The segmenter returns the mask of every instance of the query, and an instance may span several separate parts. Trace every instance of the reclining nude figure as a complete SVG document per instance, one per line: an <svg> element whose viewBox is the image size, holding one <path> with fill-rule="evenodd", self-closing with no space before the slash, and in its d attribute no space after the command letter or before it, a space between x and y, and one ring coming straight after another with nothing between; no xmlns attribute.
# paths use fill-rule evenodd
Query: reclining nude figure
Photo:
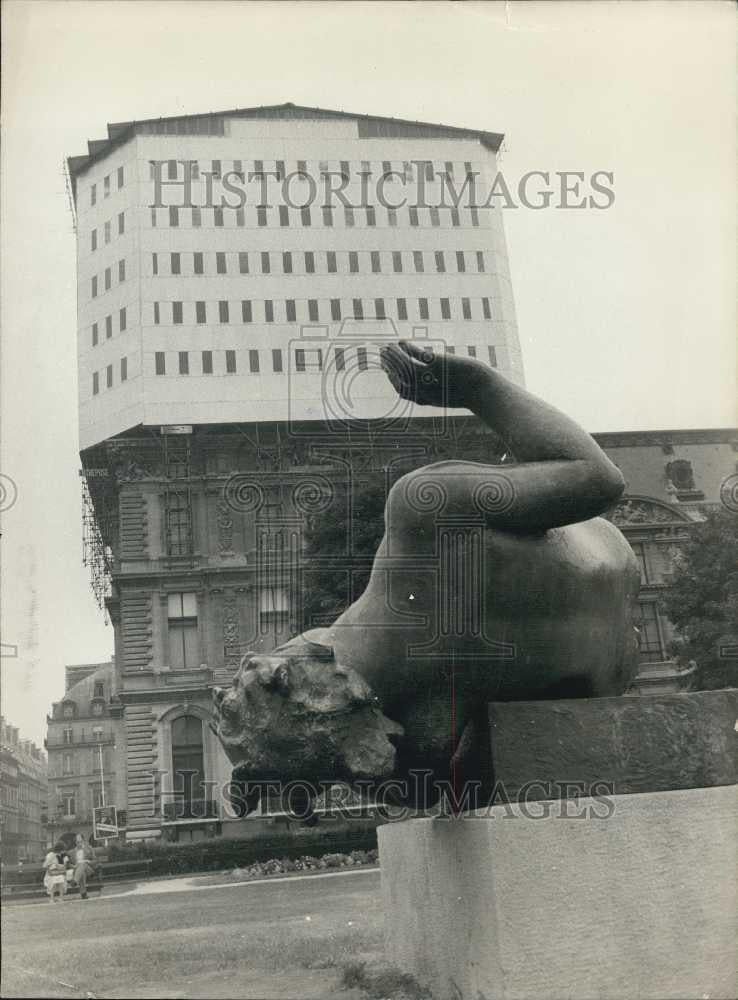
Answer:
<svg viewBox="0 0 738 1000"><path fill-rule="evenodd" d="M379 782L425 768L438 780L481 775L486 755L486 706L488 702L616 695L626 691L635 670L637 642L631 615L640 580L635 557L621 532L599 515L616 503L625 486L620 473L585 431L569 418L477 360L424 354L408 342L387 347L382 365L400 397L425 405L468 408L503 440L517 464L490 465L454 460L427 465L403 476L391 488L385 508L385 530L365 592L329 628L308 631L267 654L246 654L229 690L215 689L216 731L233 765L235 782ZM258 801L258 791L247 795L248 809Z"/></svg>

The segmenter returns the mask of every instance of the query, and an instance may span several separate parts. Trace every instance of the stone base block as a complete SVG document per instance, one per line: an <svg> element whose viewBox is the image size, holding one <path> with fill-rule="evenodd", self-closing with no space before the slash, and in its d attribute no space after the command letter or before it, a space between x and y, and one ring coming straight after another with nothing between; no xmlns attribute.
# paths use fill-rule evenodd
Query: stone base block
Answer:
<svg viewBox="0 0 738 1000"><path fill-rule="evenodd" d="M496 806L486 812L457 819L418 819L379 827L379 840L388 961L429 986L438 998L460 1000L684 1000L702 998L731 1000L738 995L736 976L738 787L723 786L615 796L607 800L588 798Z"/></svg>

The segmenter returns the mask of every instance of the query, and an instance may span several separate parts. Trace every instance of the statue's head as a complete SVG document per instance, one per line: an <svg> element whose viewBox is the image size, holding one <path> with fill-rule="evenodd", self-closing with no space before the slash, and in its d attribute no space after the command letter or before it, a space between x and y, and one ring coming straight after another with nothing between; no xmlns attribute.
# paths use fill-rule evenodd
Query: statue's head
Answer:
<svg viewBox="0 0 738 1000"><path fill-rule="evenodd" d="M352 781L360 778L383 779L391 776L395 768L395 740L402 735L403 729L383 715L369 686L355 671L336 663L332 656L293 655L278 652L270 655L248 654L244 657L229 689L214 688L213 694L217 724L216 731L234 767L234 779L246 782L275 781L283 784L297 780L318 784L337 780Z"/></svg>

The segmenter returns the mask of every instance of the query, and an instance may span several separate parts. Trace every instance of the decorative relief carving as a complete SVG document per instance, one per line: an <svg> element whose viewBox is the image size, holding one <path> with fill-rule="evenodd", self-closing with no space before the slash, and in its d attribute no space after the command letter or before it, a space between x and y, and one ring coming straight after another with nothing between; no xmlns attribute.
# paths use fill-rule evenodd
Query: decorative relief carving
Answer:
<svg viewBox="0 0 738 1000"><path fill-rule="evenodd" d="M640 524L655 524L659 523L681 521L681 517L662 505L648 500L629 498L625 497L609 515L608 519L618 526L626 526Z"/></svg>
<svg viewBox="0 0 738 1000"><path fill-rule="evenodd" d="M223 600L223 630L224 664L226 668L235 670L238 666L240 661L240 654L232 650L239 645L240 637L240 626L238 602L234 594L229 590Z"/></svg>
<svg viewBox="0 0 738 1000"><path fill-rule="evenodd" d="M233 541L233 534L234 524L232 510L229 504L222 499L217 501L217 518L218 540L219 552L222 557L234 556Z"/></svg>

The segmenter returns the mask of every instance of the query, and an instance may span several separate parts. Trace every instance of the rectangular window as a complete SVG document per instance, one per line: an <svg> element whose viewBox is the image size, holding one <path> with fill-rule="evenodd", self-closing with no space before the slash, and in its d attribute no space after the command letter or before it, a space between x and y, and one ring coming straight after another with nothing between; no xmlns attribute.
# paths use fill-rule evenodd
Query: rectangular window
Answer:
<svg viewBox="0 0 738 1000"><path fill-rule="evenodd" d="M73 729L69 728L63 729L63 743L66 745L71 745L73 742Z"/></svg>
<svg viewBox="0 0 738 1000"><path fill-rule="evenodd" d="M258 350L253 349L249 351L249 367L251 373L259 373L260 369L259 354Z"/></svg>
<svg viewBox="0 0 738 1000"><path fill-rule="evenodd" d="M189 375L189 359L188 352L184 351L179 351L179 375Z"/></svg>
<svg viewBox="0 0 738 1000"><path fill-rule="evenodd" d="M242 320L244 323L248 323L252 322L252 304L250 300L242 300Z"/></svg>
<svg viewBox="0 0 738 1000"><path fill-rule="evenodd" d="M441 298L440 302L441 310L441 315L442 319L451 319L450 307L450 303L448 298Z"/></svg>
<svg viewBox="0 0 738 1000"><path fill-rule="evenodd" d="M127 370L127 357L120 358L120 378L121 382L126 382L128 373Z"/></svg>
<svg viewBox="0 0 738 1000"><path fill-rule="evenodd" d="M489 346L488 349L489 358L489 362L492 367L497 367L496 347L492 346Z"/></svg>
<svg viewBox="0 0 738 1000"><path fill-rule="evenodd" d="M444 255L443 251L435 251L435 259L436 269L437 273L444 273L446 269Z"/></svg>
<svg viewBox="0 0 738 1000"><path fill-rule="evenodd" d="M62 808L63 817L71 818L75 816L76 812L76 796L74 792L63 792L61 796Z"/></svg>
<svg viewBox="0 0 738 1000"><path fill-rule="evenodd" d="M418 226L418 211L416 207L409 207L409 221L411 226L416 227Z"/></svg>
<svg viewBox="0 0 738 1000"><path fill-rule="evenodd" d="M93 207L96 203L96 185L92 183L90 190L90 203Z"/></svg>
<svg viewBox="0 0 738 1000"><path fill-rule="evenodd" d="M293 269L292 266L292 253L287 251L282 253L282 261L283 273L287 274L291 274Z"/></svg>
<svg viewBox="0 0 738 1000"><path fill-rule="evenodd" d="M406 299L404 298L397 298L397 314L399 320L407 320L408 318Z"/></svg>
<svg viewBox="0 0 738 1000"><path fill-rule="evenodd" d="M327 269L328 273L337 273L336 253L333 251L328 251L326 256L327 258Z"/></svg>
<svg viewBox="0 0 738 1000"><path fill-rule="evenodd" d="M340 161L340 172L342 176L342 179L348 180L350 176L349 165L349 161Z"/></svg>
<svg viewBox="0 0 738 1000"><path fill-rule="evenodd" d="M153 305L154 324L160 324L160 306L159 302L154 302Z"/></svg>
<svg viewBox="0 0 738 1000"><path fill-rule="evenodd" d="M272 300L265 300L264 304L265 312L265 321L270 323L274 321L274 311L273 304Z"/></svg>
<svg viewBox="0 0 738 1000"><path fill-rule="evenodd" d="M254 160L254 174L258 176L262 175L264 172L263 160Z"/></svg>
<svg viewBox="0 0 738 1000"><path fill-rule="evenodd" d="M440 224L439 208L435 207L430 207L430 215L431 225L434 227L438 227Z"/></svg>
<svg viewBox="0 0 738 1000"><path fill-rule="evenodd" d="M92 378L92 389L93 395L97 395L99 392L99 372L94 372Z"/></svg>
<svg viewBox="0 0 738 1000"><path fill-rule="evenodd" d="M106 387L110 389L113 385L113 369L112 364L106 366Z"/></svg>
<svg viewBox="0 0 738 1000"><path fill-rule="evenodd" d="M167 178L170 180L177 180L177 162L174 158L167 161Z"/></svg>
<svg viewBox="0 0 738 1000"><path fill-rule="evenodd" d="M428 302L427 298L421 298L418 300L419 312L419 318L427 321L429 317Z"/></svg>
<svg viewBox="0 0 738 1000"><path fill-rule="evenodd" d="M226 256L225 252L216 252L216 274L226 274Z"/></svg>
<svg viewBox="0 0 738 1000"><path fill-rule="evenodd" d="M111 184L110 183L110 175L106 175L103 181L104 197L109 197L110 195Z"/></svg>
<svg viewBox="0 0 738 1000"><path fill-rule="evenodd" d="M259 227L267 227L267 209L264 207L257 207L257 222Z"/></svg>
<svg viewBox="0 0 738 1000"><path fill-rule="evenodd" d="M151 210L151 224L152 228L157 228L157 213L156 208L152 207Z"/></svg>
<svg viewBox="0 0 738 1000"><path fill-rule="evenodd" d="M370 257L371 267L372 273L377 273L381 272L381 259L379 251L370 251Z"/></svg>
<svg viewBox="0 0 738 1000"><path fill-rule="evenodd" d="M279 349L272 349L272 362L273 372L280 373L283 371L283 362L282 351Z"/></svg>
<svg viewBox="0 0 738 1000"><path fill-rule="evenodd" d="M388 208L388 225L391 227L397 227L397 214L396 209L392 208Z"/></svg>
<svg viewBox="0 0 738 1000"><path fill-rule="evenodd" d="M476 207L472 207L470 210L472 226L477 228L479 225L479 221L478 210Z"/></svg>
<svg viewBox="0 0 738 1000"><path fill-rule="evenodd" d="M97 230L93 229L90 234L91 246L91 252L96 251L97 247Z"/></svg>
<svg viewBox="0 0 738 1000"><path fill-rule="evenodd" d="M239 252L238 258L239 262L239 273L244 274L249 274L249 269L248 252Z"/></svg>
<svg viewBox="0 0 738 1000"><path fill-rule="evenodd" d="M284 205L279 205L279 218L280 226L285 227L289 227L289 207Z"/></svg>
<svg viewBox="0 0 738 1000"><path fill-rule="evenodd" d="M183 320L183 303L180 301L172 301L172 320L173 324L182 324Z"/></svg>
<svg viewBox="0 0 738 1000"><path fill-rule="evenodd" d="M385 176L392 173L392 166L391 161L382 161L382 172Z"/></svg>
<svg viewBox="0 0 738 1000"><path fill-rule="evenodd" d="M289 298L286 302L286 318L287 322L296 322L296 311L295 300Z"/></svg>
<svg viewBox="0 0 738 1000"><path fill-rule="evenodd" d="M309 320L312 322L319 322L319 314L318 301L314 299L310 299L308 302L308 306Z"/></svg>
<svg viewBox="0 0 738 1000"><path fill-rule="evenodd" d="M219 323L229 323L229 304L227 300L219 300Z"/></svg>
<svg viewBox="0 0 738 1000"><path fill-rule="evenodd" d="M169 225L172 227L177 227L179 224L179 211L177 206L169 206Z"/></svg>
<svg viewBox="0 0 738 1000"><path fill-rule="evenodd" d="M355 319L363 319L363 305L361 299L353 299L353 313Z"/></svg>
<svg viewBox="0 0 738 1000"><path fill-rule="evenodd" d="M170 667L182 669L198 666L200 661L198 633L197 599L195 593L173 593L168 595L168 627ZM186 510L173 509L167 512L170 517L169 532L173 539L172 554L186 554L189 550L190 523Z"/></svg>
<svg viewBox="0 0 738 1000"><path fill-rule="evenodd" d="M98 322L92 324L91 332L92 336L92 346L97 346L99 336L98 331Z"/></svg>
<svg viewBox="0 0 738 1000"><path fill-rule="evenodd" d="M118 281L123 283L126 279L126 263L124 258L118 262Z"/></svg>
<svg viewBox="0 0 738 1000"><path fill-rule="evenodd" d="M456 352L455 346L450 345L446 345L445 352L448 354L454 355Z"/></svg>
<svg viewBox="0 0 738 1000"><path fill-rule="evenodd" d="M156 375L165 375L165 352L155 352L155 371Z"/></svg>
<svg viewBox="0 0 738 1000"><path fill-rule="evenodd" d="M119 310L119 330L122 332L126 330L127 324L127 316L126 307L124 307Z"/></svg>
<svg viewBox="0 0 738 1000"><path fill-rule="evenodd" d="M206 305L205 301L196 301L195 305L196 309L196 321L198 324L202 324L206 323Z"/></svg>
<svg viewBox="0 0 738 1000"><path fill-rule="evenodd" d="M491 311L489 299L488 297L482 297L482 305L483 315L484 319L491 319Z"/></svg>
<svg viewBox="0 0 738 1000"><path fill-rule="evenodd" d="M110 339L112 336L112 315L108 315L105 319L106 339Z"/></svg>
<svg viewBox="0 0 738 1000"><path fill-rule="evenodd" d="M270 256L269 252L261 252L261 269L262 273L266 274L270 273Z"/></svg>
<svg viewBox="0 0 738 1000"><path fill-rule="evenodd" d="M308 251L304 253L305 266L305 270L307 274L315 273L315 257L313 251Z"/></svg>
<svg viewBox="0 0 738 1000"><path fill-rule="evenodd" d="M179 252L175 252L170 254L170 270L172 275L181 275L181 256Z"/></svg>
<svg viewBox="0 0 738 1000"><path fill-rule="evenodd" d="M222 207L217 207L217 205L214 209L214 223L215 227L223 227L224 223L224 215Z"/></svg>
<svg viewBox="0 0 738 1000"><path fill-rule="evenodd" d="M415 271L418 273L424 273L424 259L422 251L413 251L413 258Z"/></svg>
<svg viewBox="0 0 738 1000"><path fill-rule="evenodd" d="M117 169L117 188L119 189L123 187L124 183L124 167L122 166Z"/></svg>
<svg viewBox="0 0 738 1000"><path fill-rule="evenodd" d="M471 309L470 302L469 298L465 297L462 300L462 314L464 319L471 320Z"/></svg>
<svg viewBox="0 0 738 1000"><path fill-rule="evenodd" d="M659 613L655 602L638 602L638 614L639 620L637 624L641 659L647 662L662 662L666 659L661 629Z"/></svg>
<svg viewBox="0 0 738 1000"><path fill-rule="evenodd" d="M277 177L276 179L280 182L284 180L286 172L285 169L285 161L276 161L275 170Z"/></svg>
<svg viewBox="0 0 738 1000"><path fill-rule="evenodd" d="M401 273L403 269L402 262L402 255L401 251L393 251L392 255L393 265L393 271L396 273Z"/></svg>
<svg viewBox="0 0 738 1000"><path fill-rule="evenodd" d="M467 345L467 352L469 357L476 358L477 356L477 352L476 347L472 345Z"/></svg>
<svg viewBox="0 0 738 1000"><path fill-rule="evenodd" d="M359 370L365 370L368 368L367 355L367 349L364 347L357 347L357 362Z"/></svg>
<svg viewBox="0 0 738 1000"><path fill-rule="evenodd" d="M212 351L208 350L204 350L201 355L202 371L203 374L213 374L213 366Z"/></svg>
<svg viewBox="0 0 738 1000"><path fill-rule="evenodd" d="M386 319L385 308L384 298L375 298L374 302L375 308L375 315L377 319Z"/></svg>
<svg viewBox="0 0 738 1000"><path fill-rule="evenodd" d="M459 212L457 208L450 208L450 214L452 226L456 227L460 227L460 217Z"/></svg>
<svg viewBox="0 0 738 1000"><path fill-rule="evenodd" d="M158 275L158 254L154 251L152 254L152 273L154 276Z"/></svg>
<svg viewBox="0 0 738 1000"><path fill-rule="evenodd" d="M324 226L329 227L333 227L333 210L332 206L324 206L322 209L323 222Z"/></svg>
<svg viewBox="0 0 738 1000"><path fill-rule="evenodd" d="M352 250L349 254L349 269L350 273L357 273L359 270L358 253Z"/></svg>
<svg viewBox="0 0 738 1000"><path fill-rule="evenodd" d="M456 259L457 271L460 273L465 273L466 269L465 262L465 256L463 251L456 251Z"/></svg>
<svg viewBox="0 0 738 1000"><path fill-rule="evenodd" d="M346 227L353 227L355 222L353 208L346 206L344 208L344 218Z"/></svg>
<svg viewBox="0 0 738 1000"><path fill-rule="evenodd" d="M337 371L343 371L345 368L345 348L335 348L335 367Z"/></svg>
<svg viewBox="0 0 738 1000"><path fill-rule="evenodd" d="M305 349L295 349L295 372L305 372Z"/></svg>
<svg viewBox="0 0 738 1000"><path fill-rule="evenodd" d="M214 179L220 179L222 175L222 168L220 160L212 160L212 174Z"/></svg>
<svg viewBox="0 0 738 1000"><path fill-rule="evenodd" d="M450 161L446 161L444 165L446 175L449 177L453 177L453 163Z"/></svg>
<svg viewBox="0 0 738 1000"><path fill-rule="evenodd" d="M111 222L107 220L104 224L104 240L105 244L110 243L111 237Z"/></svg>
<svg viewBox="0 0 738 1000"><path fill-rule="evenodd" d="M229 374L236 374L236 354L235 350L226 350L226 372Z"/></svg>
<svg viewBox="0 0 738 1000"><path fill-rule="evenodd" d="M481 273L485 271L485 266L484 255L483 251L476 251L477 272Z"/></svg>
<svg viewBox="0 0 738 1000"><path fill-rule="evenodd" d="M242 207L236 209L236 223L237 227L243 228L245 225L245 211Z"/></svg>
<svg viewBox="0 0 738 1000"><path fill-rule="evenodd" d="M340 299L331 299L331 318L333 321L337 321L341 319L341 306Z"/></svg>
<svg viewBox="0 0 738 1000"><path fill-rule="evenodd" d="M367 226L372 227L376 226L376 214L374 206L366 206L366 214Z"/></svg>
<svg viewBox="0 0 738 1000"><path fill-rule="evenodd" d="M204 257L202 252L194 252L193 257L193 271L195 275L202 275L204 272Z"/></svg>
<svg viewBox="0 0 738 1000"><path fill-rule="evenodd" d="M309 206L304 206L306 207L301 208L301 222L302 226L307 227L311 227L311 211Z"/></svg>
<svg viewBox="0 0 738 1000"><path fill-rule="evenodd" d="M104 284L105 290L109 290L111 287L112 279L111 272L111 268L105 268L104 277Z"/></svg>
<svg viewBox="0 0 738 1000"><path fill-rule="evenodd" d="M200 228L202 224L202 217L201 208L193 205L192 210L192 228Z"/></svg>
<svg viewBox="0 0 738 1000"><path fill-rule="evenodd" d="M118 220L118 234L123 235L125 231L125 212L119 213L117 218Z"/></svg>
<svg viewBox="0 0 738 1000"><path fill-rule="evenodd" d="M434 172L433 163L430 161L426 161L425 166L425 177L426 181L434 181Z"/></svg>

